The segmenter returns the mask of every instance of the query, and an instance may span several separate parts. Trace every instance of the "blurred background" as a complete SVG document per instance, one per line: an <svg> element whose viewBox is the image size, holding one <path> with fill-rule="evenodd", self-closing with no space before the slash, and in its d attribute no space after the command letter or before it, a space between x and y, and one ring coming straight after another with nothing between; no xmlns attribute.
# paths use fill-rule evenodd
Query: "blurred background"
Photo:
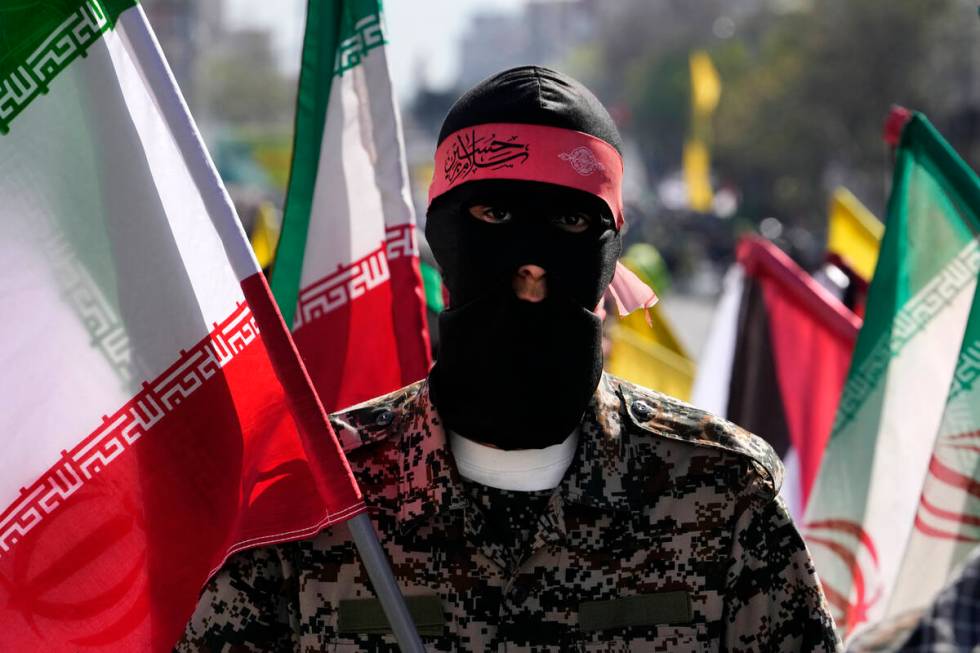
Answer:
<svg viewBox="0 0 980 653"><path fill-rule="evenodd" d="M884 118L893 103L924 112L975 170L980 159L980 24L975 0L615 0L388 0L385 4L392 81L398 94L418 219L422 223L437 131L449 106L462 91L498 70L525 63L545 64L571 74L587 84L612 111L626 142L627 245L646 242L658 251L648 269L685 354L696 360L704 345L725 269L733 262L736 238L753 230L773 241L809 272L823 265L830 198L834 189L845 185L875 216L884 216L892 165L890 150L881 137ZM259 256L272 249L289 174L294 110L306 1L212 0L144 0L143 4L238 209Z"/></svg>

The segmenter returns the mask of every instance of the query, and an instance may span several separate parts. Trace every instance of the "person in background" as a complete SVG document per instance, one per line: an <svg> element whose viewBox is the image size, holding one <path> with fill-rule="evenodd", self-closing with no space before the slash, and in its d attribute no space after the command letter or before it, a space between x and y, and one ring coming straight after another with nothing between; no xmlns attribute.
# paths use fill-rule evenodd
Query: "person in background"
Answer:
<svg viewBox="0 0 980 653"><path fill-rule="evenodd" d="M930 605L895 617L869 628L855 637L849 644L847 650L851 653L955 653L973 651L980 651L980 546L975 546L971 552Z"/></svg>

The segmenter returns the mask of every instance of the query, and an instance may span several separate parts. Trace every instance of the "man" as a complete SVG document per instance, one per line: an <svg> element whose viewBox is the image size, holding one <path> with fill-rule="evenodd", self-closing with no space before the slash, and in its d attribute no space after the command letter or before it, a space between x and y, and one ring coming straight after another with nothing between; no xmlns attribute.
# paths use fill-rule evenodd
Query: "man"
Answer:
<svg viewBox="0 0 980 653"><path fill-rule="evenodd" d="M782 472L776 456L760 439L690 406L601 373L601 322L595 310L614 277L621 246L621 139L606 110L582 84L539 66L501 72L468 92L450 110L439 137L426 233L449 290L451 306L440 316L440 354L427 380L340 413L333 419L427 648L440 651L703 651L832 651L837 645L831 619L804 545L777 494ZM306 541L244 552L231 560L205 590L180 650L383 650L394 646L346 528L334 528ZM619 300L630 293L622 278L613 285Z"/></svg>

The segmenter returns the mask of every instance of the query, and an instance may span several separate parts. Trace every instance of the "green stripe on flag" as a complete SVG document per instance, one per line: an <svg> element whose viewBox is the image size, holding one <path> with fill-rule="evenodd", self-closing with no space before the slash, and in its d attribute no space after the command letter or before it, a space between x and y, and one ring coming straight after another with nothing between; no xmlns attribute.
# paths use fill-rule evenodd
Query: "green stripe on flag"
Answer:
<svg viewBox="0 0 980 653"><path fill-rule="evenodd" d="M293 155L281 234L270 282L270 286L287 325L292 325L300 288L309 225L321 151L324 127L333 80L358 65L369 51L386 43L380 30L382 6L379 0L309 0L296 112Z"/></svg>
<svg viewBox="0 0 980 653"><path fill-rule="evenodd" d="M964 336L955 374L953 378L948 400L948 405L961 398L963 394L980 390L980 285L978 283ZM980 433L980 395L976 399L968 401L965 407L972 420L968 425L959 424L954 427L964 433L969 431ZM944 425L951 420L962 419L962 414L951 413L948 407ZM974 473L973 478L980 478Z"/></svg>
<svg viewBox="0 0 980 653"><path fill-rule="evenodd" d="M906 123L898 151L881 252L869 291L866 317L857 341L851 367L836 418L832 437L836 437L852 420L881 381L891 361L940 313L953 296L975 282L980 214L980 180L924 116L917 113ZM909 214L920 217L909 220Z"/></svg>
<svg viewBox="0 0 980 653"><path fill-rule="evenodd" d="M281 233L270 282L270 286L287 326L291 327L296 308L323 133L340 25L341 4L331 0L309 0L302 56L295 124L293 154Z"/></svg>
<svg viewBox="0 0 980 653"><path fill-rule="evenodd" d="M971 238L980 237L980 179L977 175L924 116L918 113L913 116L903 132L902 147L919 148L926 156L919 156L922 162L937 179L943 189L948 195L956 211L960 215Z"/></svg>
<svg viewBox="0 0 980 653"><path fill-rule="evenodd" d="M29 0L4 0L0 7L0 134L8 133L12 122L38 95L46 94L53 79L77 58L86 54L88 48L100 38L102 34L114 27L117 18L123 11L136 5L136 0L63 0L59 2L40 2Z"/></svg>

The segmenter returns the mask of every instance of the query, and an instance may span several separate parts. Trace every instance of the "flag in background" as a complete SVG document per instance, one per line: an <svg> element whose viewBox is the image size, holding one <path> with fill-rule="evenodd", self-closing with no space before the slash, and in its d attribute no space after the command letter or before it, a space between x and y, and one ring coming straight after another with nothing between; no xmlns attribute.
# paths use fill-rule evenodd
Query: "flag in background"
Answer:
<svg viewBox="0 0 980 653"><path fill-rule="evenodd" d="M870 281L874 273L884 226L847 188L840 187L834 190L831 200L828 223L827 252L836 255L840 261L866 281Z"/></svg>
<svg viewBox="0 0 980 653"><path fill-rule="evenodd" d="M224 191L198 137L139 6L134 1L69 0L4 6L0 34L0 257L4 262L0 293L4 316L0 350L5 372L0 381L0 651L169 651L182 631L206 579L232 553L243 548L305 537L363 510L363 502Z"/></svg>
<svg viewBox="0 0 980 653"><path fill-rule="evenodd" d="M411 204L400 122L390 82L380 0L346 0L337 2L309 1L297 109L294 155L281 236L270 284L320 397L328 411L336 410L393 390L426 376L431 362L425 318L425 297L420 273L414 212Z"/></svg>
<svg viewBox="0 0 980 653"><path fill-rule="evenodd" d="M828 228L825 263L821 269L814 273L814 277L834 293L849 309L862 318L865 314L869 284L874 272L884 226L858 199L845 188L839 187L834 192L831 199L828 216Z"/></svg>
<svg viewBox="0 0 980 653"><path fill-rule="evenodd" d="M905 551L894 590L887 611L888 615L896 615L926 606L947 582L951 573L980 543L980 382L980 299L975 292L974 300L939 430L916 512L914 526Z"/></svg>
<svg viewBox="0 0 980 653"><path fill-rule="evenodd" d="M259 265L263 271L267 271L273 262L281 228L281 215L270 201L261 201L255 209L254 219L249 239Z"/></svg>
<svg viewBox="0 0 980 653"><path fill-rule="evenodd" d="M795 517L801 515L807 503L830 431L860 322L850 311L771 242L759 237L745 237L737 246L737 271L729 277L698 371L692 400L694 404L719 414L768 440L787 468L782 493Z"/></svg>
<svg viewBox="0 0 980 653"><path fill-rule="evenodd" d="M694 113L700 116L710 116L716 108L720 99L721 91L721 82L717 71L708 53L704 51L696 51L691 54L689 60L692 90L692 106Z"/></svg>
<svg viewBox="0 0 980 653"><path fill-rule="evenodd" d="M710 154L706 142L692 137L683 144L682 160L683 174L688 193L688 205L692 210L704 213L711 211L714 197L710 177Z"/></svg>
<svg viewBox="0 0 980 653"><path fill-rule="evenodd" d="M653 390L667 394L685 401L689 399L695 372L695 365L675 336L671 325L658 307L652 307L649 311L650 323L644 313L634 313L617 321L610 331L610 347L606 367L610 373Z"/></svg>
<svg viewBox="0 0 980 653"><path fill-rule="evenodd" d="M980 270L980 186L976 177L922 115L914 114L902 131L881 251L869 292L867 317L860 332L830 441L806 514L805 534L839 626L848 634L861 624L931 600L933 586L944 581L951 566L977 539L976 462L977 398L971 384L977 376L975 320L966 325L972 308L975 316L977 275Z"/></svg>
<svg viewBox="0 0 980 653"><path fill-rule="evenodd" d="M710 179L710 162L709 145L711 138L711 118L720 99L721 91L720 78L708 53L700 50L691 53L689 59L691 94L691 132L683 148L683 172L688 191L689 205L692 210L706 212L711 211L713 200L713 192Z"/></svg>

